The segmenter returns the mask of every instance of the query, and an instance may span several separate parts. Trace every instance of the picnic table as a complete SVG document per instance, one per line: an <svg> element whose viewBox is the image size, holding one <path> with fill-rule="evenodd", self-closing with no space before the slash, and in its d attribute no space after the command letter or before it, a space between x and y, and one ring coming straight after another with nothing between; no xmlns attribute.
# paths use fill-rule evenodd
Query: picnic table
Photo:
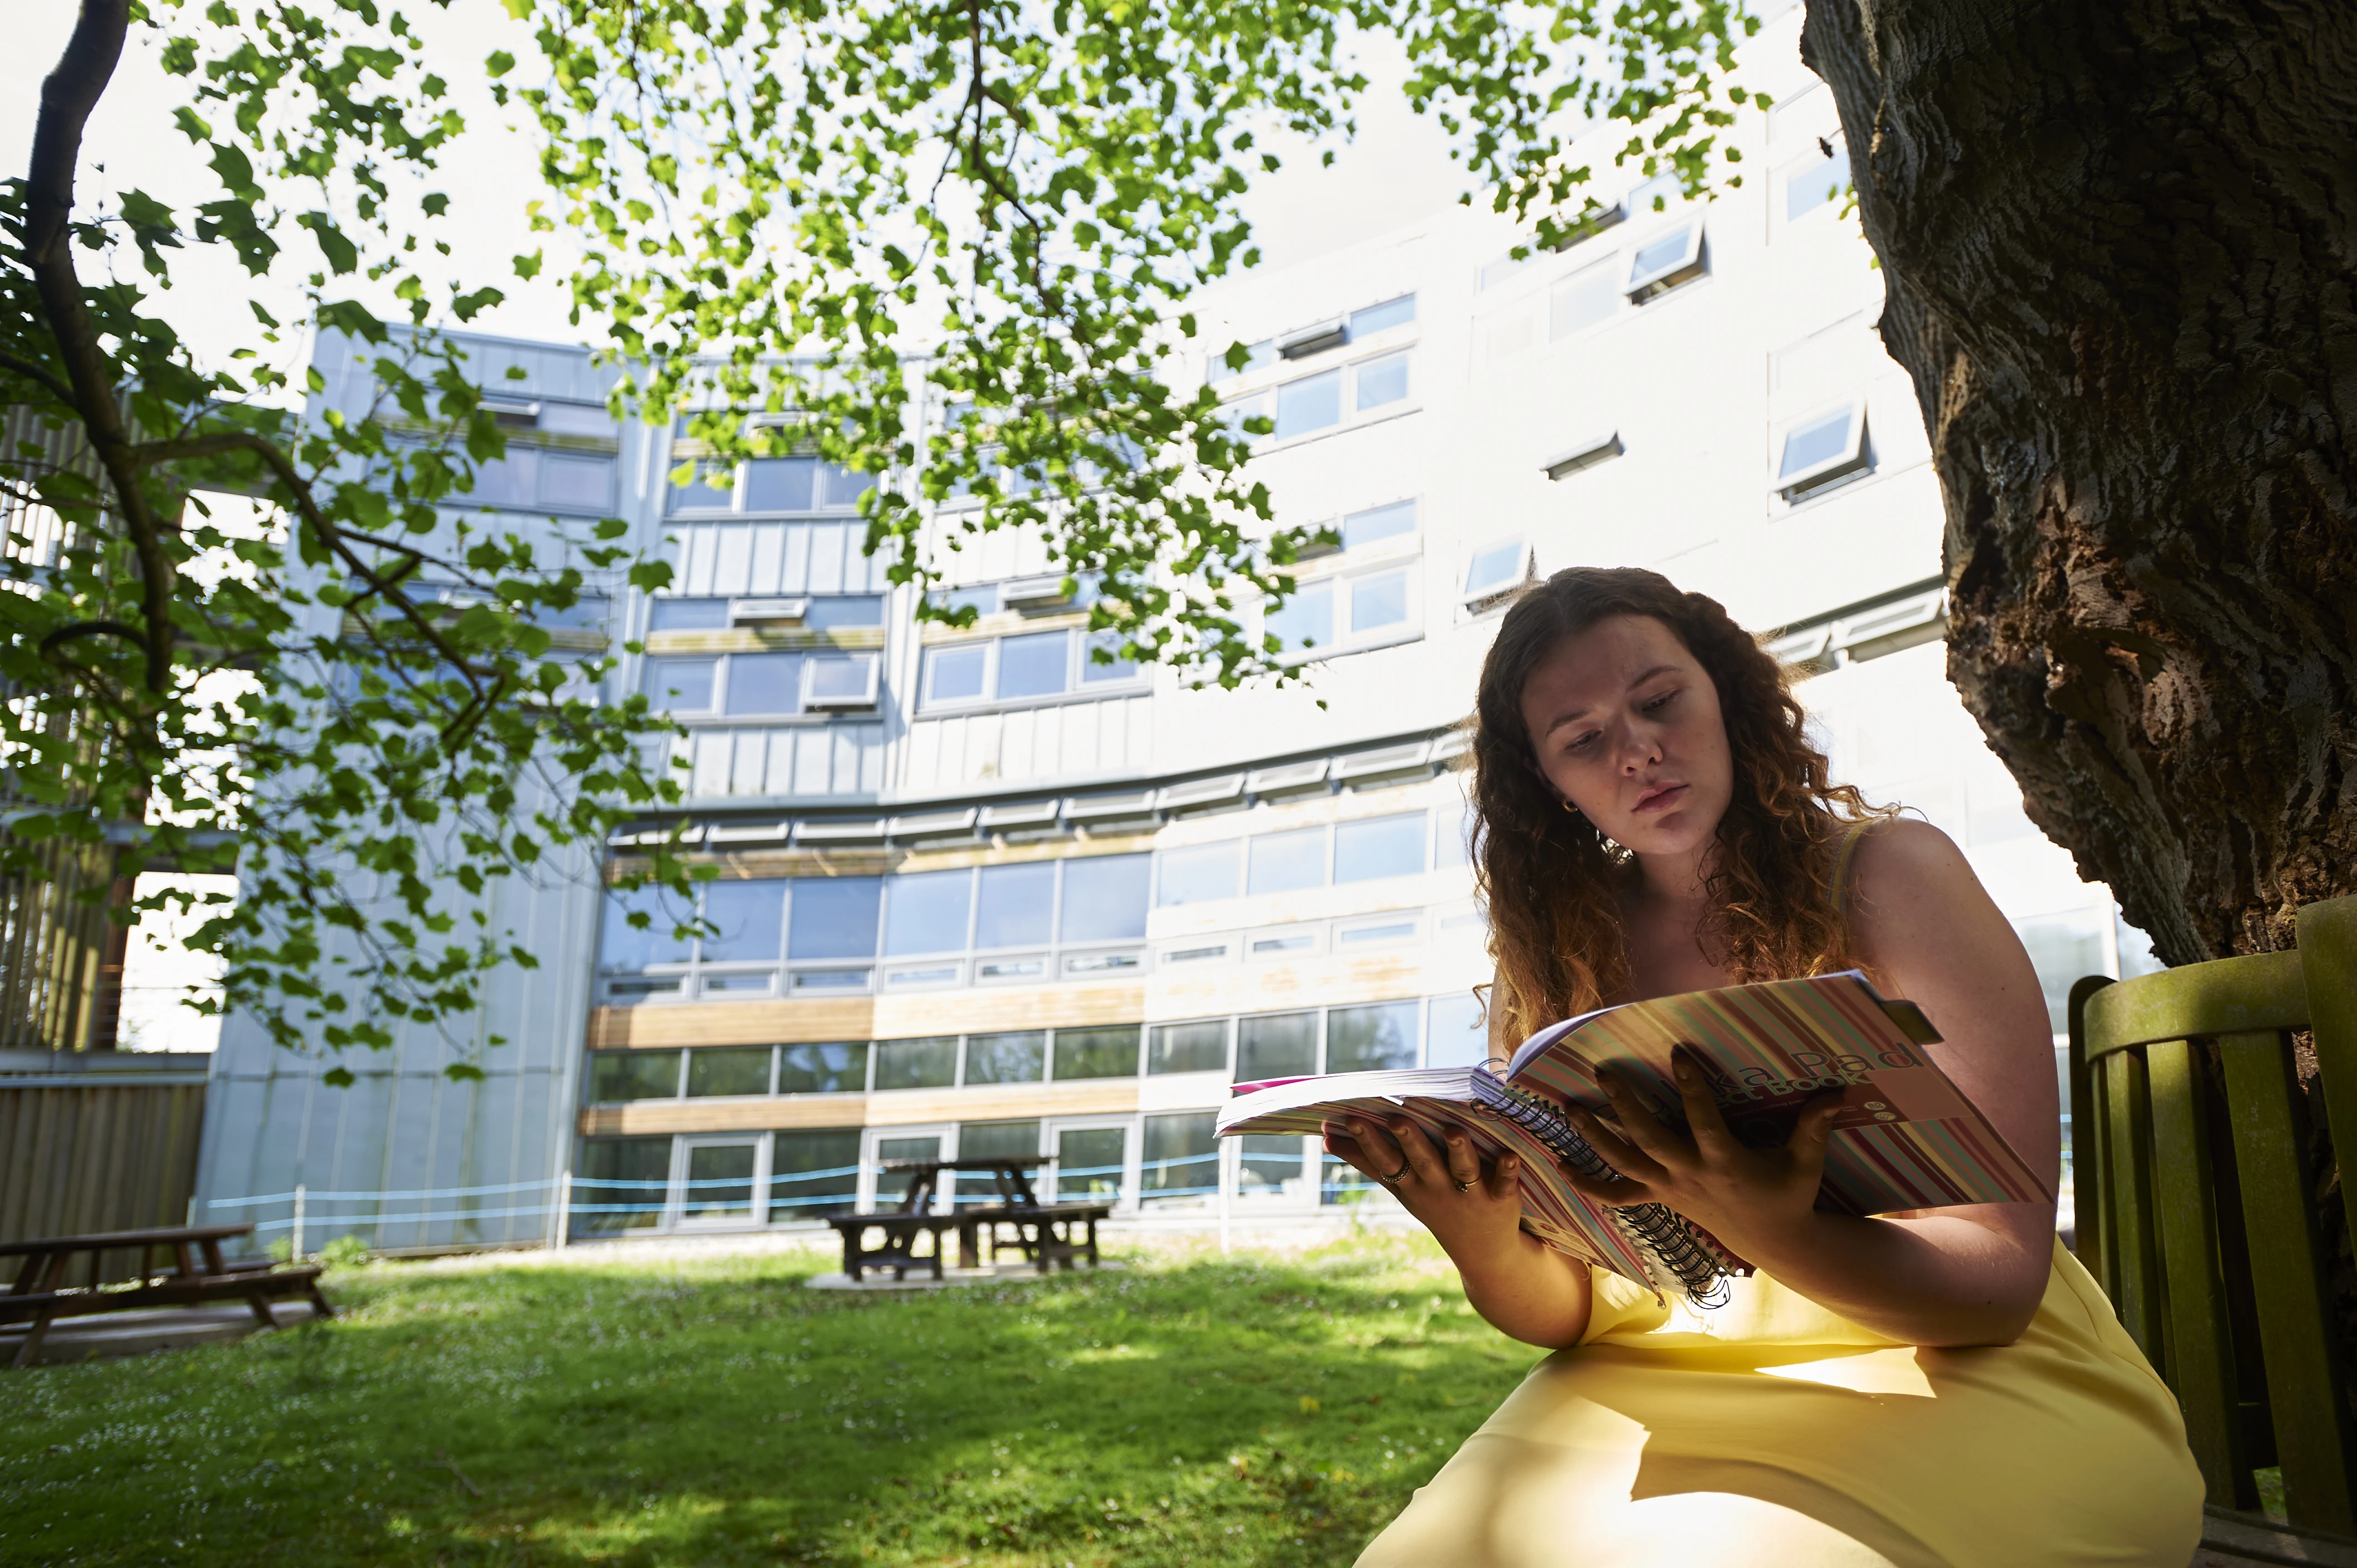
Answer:
<svg viewBox="0 0 2357 1568"><path fill-rule="evenodd" d="M1111 1205L1041 1203L1030 1178L1047 1156L1036 1155L884 1161L878 1168L886 1174L908 1174L909 1185L896 1209L868 1213L838 1212L823 1218L844 1240L844 1273L856 1283L868 1268L890 1268L902 1279L910 1268L927 1266L935 1280L943 1278L943 1238L955 1233L960 1268L978 1268L985 1249L994 1263L1002 1246L1018 1249L1035 1267L1060 1266L1070 1271L1084 1256L1092 1269L1099 1264L1096 1223L1111 1215ZM988 1173L999 1201L932 1212L944 1173ZM930 1253L916 1252L917 1240L931 1236ZM880 1231L881 1244L868 1246L866 1237ZM1001 1227L1012 1227L1013 1235L1002 1235Z"/></svg>
<svg viewBox="0 0 2357 1568"><path fill-rule="evenodd" d="M221 1243L253 1232L250 1224L158 1229L47 1238L0 1244L0 1258L23 1257L13 1288L0 1295L0 1323L29 1322L30 1326L13 1361L17 1368L30 1365L53 1319L157 1306L242 1299L265 1328L279 1326L269 1304L274 1297L305 1295L321 1318L334 1316L318 1286L319 1264L279 1265L272 1260L225 1262ZM88 1256L90 1280L97 1279L101 1253L132 1250L139 1252L139 1283L125 1289L68 1286L76 1258ZM160 1251L166 1259L163 1267L153 1267Z"/></svg>

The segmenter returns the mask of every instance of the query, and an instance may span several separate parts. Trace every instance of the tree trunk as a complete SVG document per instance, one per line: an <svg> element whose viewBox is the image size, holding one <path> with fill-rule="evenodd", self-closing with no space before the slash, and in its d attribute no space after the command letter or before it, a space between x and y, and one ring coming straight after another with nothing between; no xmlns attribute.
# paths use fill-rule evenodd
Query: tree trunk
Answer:
<svg viewBox="0 0 2357 1568"><path fill-rule="evenodd" d="M1883 340L1913 376L1945 498L1950 677L2023 790L2030 818L2104 883L2171 964L2291 945L2297 905L2357 890L2357 4L2343 0L1811 0L1802 52L1837 100L1867 234L1889 279Z"/></svg>

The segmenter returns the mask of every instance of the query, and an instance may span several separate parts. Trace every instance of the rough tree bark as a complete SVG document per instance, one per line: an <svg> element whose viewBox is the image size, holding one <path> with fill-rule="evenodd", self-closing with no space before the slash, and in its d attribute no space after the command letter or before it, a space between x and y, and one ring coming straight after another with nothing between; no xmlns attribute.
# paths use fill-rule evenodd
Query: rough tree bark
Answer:
<svg viewBox="0 0 2357 1568"><path fill-rule="evenodd" d="M1867 234L1889 278L1883 338L1914 380L1945 497L1951 678L2023 790L2029 816L2115 894L2172 964L2290 945L2297 905L2357 890L2357 5L2348 0L1810 0L1803 52L1838 102Z"/></svg>

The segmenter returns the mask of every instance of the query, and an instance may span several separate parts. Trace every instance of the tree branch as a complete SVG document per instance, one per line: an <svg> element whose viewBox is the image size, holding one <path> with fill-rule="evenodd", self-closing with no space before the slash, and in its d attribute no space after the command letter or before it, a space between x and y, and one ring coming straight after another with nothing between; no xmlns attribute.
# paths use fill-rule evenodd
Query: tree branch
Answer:
<svg viewBox="0 0 2357 1568"><path fill-rule="evenodd" d="M119 60L128 26L129 0L83 0L80 18L59 63L45 81L27 185L26 255L70 387L70 400L117 494L121 514L142 571L146 688L159 698L169 689L173 635L171 610L176 572L129 450L113 377L97 338L71 258L70 239L75 171L84 126Z"/></svg>
<svg viewBox="0 0 2357 1568"><path fill-rule="evenodd" d="M71 408L75 401L70 388L44 368L35 363L0 351L0 367L43 387L60 402Z"/></svg>

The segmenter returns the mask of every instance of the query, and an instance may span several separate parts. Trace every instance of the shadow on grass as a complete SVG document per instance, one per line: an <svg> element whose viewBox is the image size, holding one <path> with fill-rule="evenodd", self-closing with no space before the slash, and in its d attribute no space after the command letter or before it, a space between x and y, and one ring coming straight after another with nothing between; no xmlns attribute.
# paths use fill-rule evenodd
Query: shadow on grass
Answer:
<svg viewBox="0 0 2357 1568"><path fill-rule="evenodd" d="M813 1262L772 1256L678 1264L538 1265L448 1274L382 1265L338 1277L346 1314L334 1323L223 1348L0 1378L0 1562L245 1563L289 1548L314 1563L712 1564L1048 1564L1347 1563L1537 1359L1478 1322L1428 1242L1371 1237L1295 1260L1146 1261L1128 1272L909 1295L842 1295L802 1289Z"/></svg>

